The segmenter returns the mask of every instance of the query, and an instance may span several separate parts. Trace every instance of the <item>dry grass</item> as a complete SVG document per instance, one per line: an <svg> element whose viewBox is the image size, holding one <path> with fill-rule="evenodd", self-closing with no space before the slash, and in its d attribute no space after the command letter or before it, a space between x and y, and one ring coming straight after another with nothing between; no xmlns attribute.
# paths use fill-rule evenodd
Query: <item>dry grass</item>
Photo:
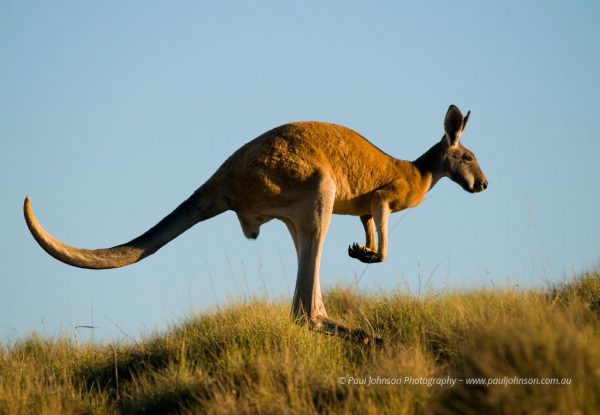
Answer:
<svg viewBox="0 0 600 415"><path fill-rule="evenodd" d="M398 414L431 413L523 413L590 414L600 411L600 271L586 274L568 284L541 291L503 290L447 293L417 298L399 293L388 295L364 295L339 287L325 297L331 315L384 336L385 346L373 348L314 333L290 322L287 305L274 305L258 301L232 306L224 310L194 317L168 331L133 344L79 345L69 339L43 339L34 336L0 348L0 414L166 413L394 413ZM365 386L338 383L340 376L394 378L442 378L448 376L459 379L453 387L402 384ZM570 385L466 385L466 378L571 378Z"/></svg>

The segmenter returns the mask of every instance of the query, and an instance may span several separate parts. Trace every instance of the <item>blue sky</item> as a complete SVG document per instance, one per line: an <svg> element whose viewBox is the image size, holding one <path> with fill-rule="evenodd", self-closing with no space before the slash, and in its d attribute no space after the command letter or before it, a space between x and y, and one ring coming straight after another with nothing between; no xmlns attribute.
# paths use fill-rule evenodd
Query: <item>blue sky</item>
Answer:
<svg viewBox="0 0 600 415"><path fill-rule="evenodd" d="M196 226L143 262L118 270L94 271L72 268L53 259L39 248L26 229L21 210L24 197L29 194L39 220L54 236L77 247L98 248L120 244L145 231L192 193L236 148L265 131L291 120L320 120L344 124L366 136L385 151L401 159L415 159L442 137L444 112L451 103L473 113L462 142L475 152L491 184L487 191L472 196L447 179L439 182L419 208L392 215L388 261L368 267L346 256L347 245L364 238L359 218L335 216L325 246L321 272L323 285L354 284L365 290L466 288L496 285L541 286L597 265L600 256L598 115L600 111L600 3L592 1L471 2L285 2L34 2L0 1L0 262L0 340L14 340L35 331L46 334L72 333L75 325L95 323L95 339L128 339L162 328L193 311L215 308L233 299L254 296L291 301L297 263L291 240L282 223L265 224L256 243L245 240L234 213L229 212Z"/></svg>

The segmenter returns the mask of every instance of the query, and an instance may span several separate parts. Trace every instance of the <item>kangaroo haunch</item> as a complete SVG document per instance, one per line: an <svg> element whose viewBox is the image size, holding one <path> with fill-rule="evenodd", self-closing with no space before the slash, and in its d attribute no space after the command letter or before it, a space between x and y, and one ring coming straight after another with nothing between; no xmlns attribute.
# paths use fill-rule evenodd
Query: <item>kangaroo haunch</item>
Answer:
<svg viewBox="0 0 600 415"><path fill-rule="evenodd" d="M366 263L382 262L387 256L387 234L389 214L419 205L427 192L443 177L448 177L471 193L483 191L487 186L487 181L472 152L459 142L471 112L464 117L454 104L448 108L444 123L445 133L441 140L413 162L396 159L383 152L359 134L343 126L319 122L299 122L283 125L267 132L243 146L227 159L217 171L184 202L147 232L127 243L110 248L90 250L72 247L54 238L38 223L32 211L29 198L25 198L24 211L26 222L33 236L44 250L58 260L77 267L95 269L115 268L134 263L154 253L164 245L197 223L229 210L236 212L245 236L254 239L258 237L260 225L277 218L286 224L297 250L298 268L292 311L293 318L299 322L309 322L311 327L325 332L368 341L370 337L361 330L353 329L328 318L321 296L319 269L322 246L332 214L359 215L366 234L366 245L352 244L347 251L350 256ZM375 241L375 226L379 237Z"/></svg>

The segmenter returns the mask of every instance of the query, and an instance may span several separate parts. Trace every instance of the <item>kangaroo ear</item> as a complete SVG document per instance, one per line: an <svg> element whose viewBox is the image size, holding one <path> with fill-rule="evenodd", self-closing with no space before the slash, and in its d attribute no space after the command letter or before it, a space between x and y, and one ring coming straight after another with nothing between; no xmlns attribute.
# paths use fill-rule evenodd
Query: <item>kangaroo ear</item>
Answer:
<svg viewBox="0 0 600 415"><path fill-rule="evenodd" d="M451 105L448 110L445 117L444 125L445 133L445 137L448 141L451 146L456 145L459 141L470 115L470 111L468 112L466 117L463 118L463 116L459 108L454 105Z"/></svg>

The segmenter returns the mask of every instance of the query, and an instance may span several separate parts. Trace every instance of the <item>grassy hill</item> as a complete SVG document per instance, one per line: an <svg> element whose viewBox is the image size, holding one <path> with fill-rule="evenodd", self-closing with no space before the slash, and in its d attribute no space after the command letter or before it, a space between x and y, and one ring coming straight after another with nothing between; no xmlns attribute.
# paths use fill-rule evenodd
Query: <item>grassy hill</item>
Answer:
<svg viewBox="0 0 600 415"><path fill-rule="evenodd" d="M382 347L365 346L310 331L290 322L288 305L254 301L191 318L166 332L134 343L99 345L78 345L71 339L47 339L34 336L0 348L0 414L158 413L281 413L308 414L313 412L423 414L433 413L590 414L600 412L600 271L585 274L567 284L544 290L530 291L512 289L453 292L417 298L399 293L384 295L362 295L341 287L330 291L325 299L330 315L379 334L386 340ZM473 378L486 382L531 382L552 378L571 384L469 385ZM455 381L454 385L436 385L444 379Z"/></svg>

